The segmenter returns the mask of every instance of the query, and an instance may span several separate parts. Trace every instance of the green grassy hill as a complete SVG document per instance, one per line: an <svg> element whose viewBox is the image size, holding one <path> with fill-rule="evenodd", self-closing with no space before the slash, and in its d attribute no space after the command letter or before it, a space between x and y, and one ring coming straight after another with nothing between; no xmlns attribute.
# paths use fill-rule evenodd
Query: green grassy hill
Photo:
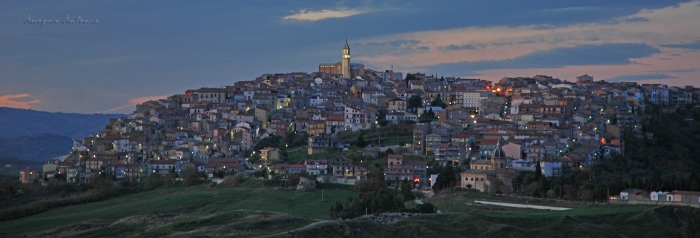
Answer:
<svg viewBox="0 0 700 238"><path fill-rule="evenodd" d="M88 204L58 208L32 216L0 223L0 237L45 236L94 236L98 237L111 236L156 236L186 232L205 235L238 234L247 234L251 232L258 234L265 234L269 232L285 231L311 223L313 218L328 218L329 214L328 208L337 201L343 201L350 196L357 196L355 192L344 190L332 190L303 192L299 191L281 191L259 188L209 188L204 186L159 189ZM322 192L325 202L321 202Z"/></svg>
<svg viewBox="0 0 700 238"><path fill-rule="evenodd" d="M455 237L697 237L699 232L698 223L700 216L700 210L683 207L661 207L657 208L640 206L632 206L618 209L578 209L567 211L547 211L504 214L456 213L425 215L414 216L400 221L392 225L381 225L359 219L341 223L327 223L305 230L291 232L291 236L300 237Z"/></svg>
<svg viewBox="0 0 700 238"><path fill-rule="evenodd" d="M203 236L254 237L260 236L283 237L488 237L496 236L515 237L696 237L700 232L700 210L686 207L675 207L588 205L565 211L549 211L466 205L458 198L450 206L443 195L426 200L436 204L444 213L409 217L391 225L379 225L363 219L355 219L347 221L327 220L319 222L314 219L328 219L330 205L358 194L345 190L323 190L324 202L320 202L322 191L279 191L261 188L232 188L196 186L188 187L163 188L88 204L58 208L36 215L0 223L0 237L133 237L178 236L182 237Z"/></svg>

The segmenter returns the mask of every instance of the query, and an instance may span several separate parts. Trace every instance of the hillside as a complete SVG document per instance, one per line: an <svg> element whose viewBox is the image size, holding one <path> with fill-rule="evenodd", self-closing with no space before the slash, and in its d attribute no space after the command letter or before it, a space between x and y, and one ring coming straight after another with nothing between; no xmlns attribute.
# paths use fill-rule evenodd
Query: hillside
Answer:
<svg viewBox="0 0 700 238"><path fill-rule="evenodd" d="M109 122L109 118L115 118L125 116L120 114L89 114L67 113L56 113L31 110L0 107L0 138L4 139L41 134L53 134L65 136L74 139L80 139L90 134L94 134L103 129Z"/></svg>
<svg viewBox="0 0 700 238"><path fill-rule="evenodd" d="M24 160L20 160L16 158L10 157L0 157L0 178L9 177L13 178L19 176L19 173L22 168L26 168L28 167L34 169L39 170L43 167L40 167L45 163L41 162L30 161ZM14 165L11 167L6 167L7 164Z"/></svg>
<svg viewBox="0 0 700 238"><path fill-rule="evenodd" d="M686 207L668 207L604 205L588 205L567 211L511 210L500 208L484 208L464 205L460 212L445 212L438 214L413 216L391 225L381 225L360 218L347 221L328 220L328 207L335 202L358 194L345 190L332 190L304 192L296 191L278 191L260 188L231 188L197 186L184 188L179 187L165 188L120 197L100 202L58 208L32 216L0 223L0 237L64 237L68 236L87 237L123 236L128 237L176 236L281 237L490 237L494 236L519 237L693 237L700 232L700 210ZM322 192L326 202L321 202Z"/></svg>
<svg viewBox="0 0 700 238"><path fill-rule="evenodd" d="M46 162L55 157L67 154L71 151L72 143L71 138L65 136L53 134L36 134L38 135L25 136L9 139L0 139L0 154L4 157L13 157L20 160L42 162Z"/></svg>

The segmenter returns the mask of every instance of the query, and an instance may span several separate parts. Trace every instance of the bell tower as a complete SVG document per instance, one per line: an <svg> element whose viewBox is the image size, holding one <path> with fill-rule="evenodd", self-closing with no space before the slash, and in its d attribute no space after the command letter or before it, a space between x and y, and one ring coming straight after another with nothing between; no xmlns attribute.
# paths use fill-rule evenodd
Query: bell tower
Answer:
<svg viewBox="0 0 700 238"><path fill-rule="evenodd" d="M342 67L342 72L343 78L351 78L350 61L350 49L347 40L347 38L344 46L342 50L342 59L341 63Z"/></svg>

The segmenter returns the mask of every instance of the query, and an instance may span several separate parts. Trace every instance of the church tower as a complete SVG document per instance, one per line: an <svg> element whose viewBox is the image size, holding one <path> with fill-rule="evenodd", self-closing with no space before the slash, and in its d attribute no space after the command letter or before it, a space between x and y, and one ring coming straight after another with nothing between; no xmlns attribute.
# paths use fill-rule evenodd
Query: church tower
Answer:
<svg viewBox="0 0 700 238"><path fill-rule="evenodd" d="M345 45L344 46L342 50L342 72L343 78L351 78L350 61L350 49L346 39Z"/></svg>

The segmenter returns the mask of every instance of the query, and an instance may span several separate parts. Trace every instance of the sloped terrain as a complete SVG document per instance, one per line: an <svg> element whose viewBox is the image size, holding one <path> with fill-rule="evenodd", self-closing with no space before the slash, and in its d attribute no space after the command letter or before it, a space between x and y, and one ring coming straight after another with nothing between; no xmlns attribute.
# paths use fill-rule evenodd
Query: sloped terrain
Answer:
<svg viewBox="0 0 700 238"><path fill-rule="evenodd" d="M117 118L125 115L119 114L89 114L67 113L56 113L31 110L0 107L0 137L5 139L42 134L53 134L65 136L74 139L81 139L90 134L94 134L103 129L109 122L109 118Z"/></svg>

